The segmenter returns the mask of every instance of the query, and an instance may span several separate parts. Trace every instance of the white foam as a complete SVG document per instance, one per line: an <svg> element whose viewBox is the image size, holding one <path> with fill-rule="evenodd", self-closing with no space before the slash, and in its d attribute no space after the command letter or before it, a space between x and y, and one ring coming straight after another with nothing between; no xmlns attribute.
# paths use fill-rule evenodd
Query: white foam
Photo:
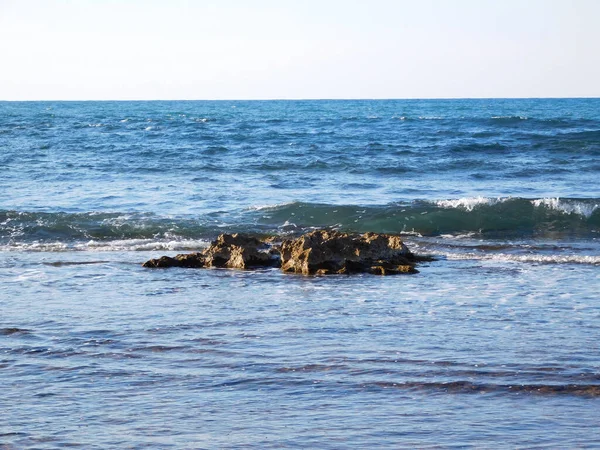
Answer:
<svg viewBox="0 0 600 450"><path fill-rule="evenodd" d="M191 251L204 249L209 246L209 241L205 240L180 240L131 239L129 240L97 241L93 240L86 242L80 242L71 244L67 244L62 242L51 242L41 243L37 242L29 243L16 243L0 246L0 251L18 251L41 252L58 252L81 251L103 252L114 251Z"/></svg>
<svg viewBox="0 0 600 450"><path fill-rule="evenodd" d="M296 205L299 203L297 202L286 202L277 204L255 205L252 205L245 210L250 211L264 211L275 210L283 207Z"/></svg>
<svg viewBox="0 0 600 450"><path fill-rule="evenodd" d="M419 237L423 237L422 234L414 230L414 228L411 230L406 230L406 227L404 227L404 228L400 233L400 234L408 236Z"/></svg>
<svg viewBox="0 0 600 450"><path fill-rule="evenodd" d="M436 205L443 208L452 209L460 208L469 211L473 211L476 207L484 205L489 206L504 202L509 198L490 198L479 196L477 197L473 197L456 199L452 200L439 200L435 202Z"/></svg>
<svg viewBox="0 0 600 450"><path fill-rule="evenodd" d="M444 253L443 255L450 260L484 260L512 262L531 263L562 264L585 264L600 265L600 256L596 255L580 255L568 254L564 255L518 254L505 254L501 253L495 254L463 253Z"/></svg>
<svg viewBox="0 0 600 450"><path fill-rule="evenodd" d="M573 200L562 200L559 198L543 198L530 201L534 207L543 207L561 212L567 214L575 214L583 216L587 218L591 217L595 210L599 208L600 204L591 204Z"/></svg>
<svg viewBox="0 0 600 450"><path fill-rule="evenodd" d="M471 238L475 237L479 233L473 232L466 232L468 233L454 234L441 234L440 237L446 239L452 239L456 240L463 239Z"/></svg>
<svg viewBox="0 0 600 450"><path fill-rule="evenodd" d="M34 242L32 243L16 243L8 244L0 246L0 251L21 251L44 252L58 252L67 251L69 246L67 244L60 242L44 243Z"/></svg>
<svg viewBox="0 0 600 450"><path fill-rule="evenodd" d="M298 228L298 226L294 223L287 220L282 224L282 225L277 228L283 229L290 228Z"/></svg>

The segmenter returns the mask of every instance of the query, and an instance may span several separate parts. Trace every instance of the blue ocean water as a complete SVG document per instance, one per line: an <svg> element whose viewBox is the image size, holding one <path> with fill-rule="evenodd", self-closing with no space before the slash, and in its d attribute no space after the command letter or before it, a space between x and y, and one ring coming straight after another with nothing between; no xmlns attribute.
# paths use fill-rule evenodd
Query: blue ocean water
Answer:
<svg viewBox="0 0 600 450"><path fill-rule="evenodd" d="M71 102L0 102L0 411L0 448L429 448L600 447L600 298L600 99L487 99L478 100ZM438 260L420 265L418 275L393 277L363 276L301 277L268 270L253 272L181 269L151 270L140 267L149 258L202 249L221 232L247 232L288 236L325 226L346 230L402 233L412 251L434 255Z"/></svg>

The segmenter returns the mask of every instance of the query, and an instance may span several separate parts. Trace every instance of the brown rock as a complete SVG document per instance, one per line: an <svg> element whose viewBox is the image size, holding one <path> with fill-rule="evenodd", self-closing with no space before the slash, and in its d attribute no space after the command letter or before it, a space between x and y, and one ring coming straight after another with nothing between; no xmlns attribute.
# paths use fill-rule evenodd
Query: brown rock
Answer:
<svg viewBox="0 0 600 450"><path fill-rule="evenodd" d="M293 240L284 241L281 246L281 267L283 271L308 275L315 274L336 274L365 272L385 275L401 273L416 273L414 266L414 257L398 235L368 233L361 235L344 233L336 231L317 230Z"/></svg>
<svg viewBox="0 0 600 450"><path fill-rule="evenodd" d="M255 237L242 234L222 234L211 245L208 249L203 252L206 267L221 267L242 269L246 269L254 267L271 267L277 264L277 263L268 252L269 246Z"/></svg>
<svg viewBox="0 0 600 450"><path fill-rule="evenodd" d="M413 255L397 235L367 233L362 235L326 230L317 230L293 239L283 241L279 247L272 239L261 240L252 236L241 234L222 234L207 249L200 253L182 254L172 257L165 256L147 261L143 266L155 268L164 267L215 267L245 269L261 267L280 267L285 272L312 275L366 273L388 275L419 272L414 267L416 262L432 259Z"/></svg>
<svg viewBox="0 0 600 450"><path fill-rule="evenodd" d="M386 275L405 274L409 274L418 273L418 270L415 269L413 265L408 264L404 265L381 264L379 265L375 265L370 267L368 271L370 273L378 275Z"/></svg>
<svg viewBox="0 0 600 450"><path fill-rule="evenodd" d="M153 268L182 267L190 268L213 267L245 269L256 267L272 267L278 265L278 255L274 258L272 254L268 253L269 246L255 237L241 234L221 234L207 249L200 253L182 254L171 257L164 256L157 259L152 259L144 263L143 267Z"/></svg>

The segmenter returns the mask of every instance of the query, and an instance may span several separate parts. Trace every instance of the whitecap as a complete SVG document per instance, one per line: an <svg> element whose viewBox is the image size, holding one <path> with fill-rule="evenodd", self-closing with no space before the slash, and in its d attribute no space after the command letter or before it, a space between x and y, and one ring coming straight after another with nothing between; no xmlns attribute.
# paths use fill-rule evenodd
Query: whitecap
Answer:
<svg viewBox="0 0 600 450"><path fill-rule="evenodd" d="M506 254L502 253L498 254L461 253L452 253L448 252L443 254L448 260L484 260L529 263L560 264L583 264L600 265L600 256L596 255L585 255L565 254L561 255L523 254Z"/></svg>
<svg viewBox="0 0 600 450"><path fill-rule="evenodd" d="M440 237L446 239L453 239L457 240L462 239L467 239L475 237L479 233L473 232L466 232L468 233L452 234L441 234Z"/></svg>
<svg viewBox="0 0 600 450"><path fill-rule="evenodd" d="M417 232L414 228L411 230L406 230L406 225L403 230L399 233L406 236L421 237L423 237L421 233Z"/></svg>
<svg viewBox="0 0 600 450"><path fill-rule="evenodd" d="M298 202L282 202L284 203L275 204L253 205L247 208L246 207L246 211L267 211L279 209L283 207L298 205Z"/></svg>
<svg viewBox="0 0 600 450"><path fill-rule="evenodd" d="M590 219L591 216L600 206L599 204L592 204L574 200L562 200L559 198L543 198L530 201L534 207L538 208L541 207L561 212L567 214L576 214Z"/></svg>
<svg viewBox="0 0 600 450"><path fill-rule="evenodd" d="M475 208L483 205L487 206L491 206L508 200L508 198L490 198L480 196L476 197L472 197L449 200L439 200L435 202L436 205L443 208L452 209L461 208L466 210L470 212Z"/></svg>
<svg viewBox="0 0 600 450"><path fill-rule="evenodd" d="M68 250L68 245L63 242L47 242L43 243L37 242L16 242L0 246L0 251L21 251L44 252L62 252Z"/></svg>
<svg viewBox="0 0 600 450"><path fill-rule="evenodd" d="M277 228L286 230L284 229L294 228L298 228L298 226L294 223L287 220L282 224L282 225Z"/></svg>
<svg viewBox="0 0 600 450"><path fill-rule="evenodd" d="M130 239L126 240L121 240L101 241L91 240L87 242L77 242L68 244L63 242L51 242L41 243L37 242L29 243L16 243L0 246L0 251L52 252L77 252L81 251L90 252L133 251L198 251L208 247L210 241L199 239L200 240L188 239Z"/></svg>

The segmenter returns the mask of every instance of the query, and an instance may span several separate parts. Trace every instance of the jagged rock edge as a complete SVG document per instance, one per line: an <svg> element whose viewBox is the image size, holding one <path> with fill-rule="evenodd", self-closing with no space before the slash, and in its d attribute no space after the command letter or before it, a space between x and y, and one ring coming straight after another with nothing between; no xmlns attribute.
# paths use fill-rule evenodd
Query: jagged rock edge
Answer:
<svg viewBox="0 0 600 450"><path fill-rule="evenodd" d="M357 234L324 229L311 231L293 239L284 239L277 244L277 238L269 237L261 240L255 236L244 234L221 234L208 248L201 252L177 255L173 257L165 256L147 261L142 266L149 268L183 267L188 268L228 268L248 270L260 268L281 268L284 272L313 275L369 273L383 275L419 273L415 267L416 263L435 260L431 256L415 255L406 246L399 235L369 233Z"/></svg>

